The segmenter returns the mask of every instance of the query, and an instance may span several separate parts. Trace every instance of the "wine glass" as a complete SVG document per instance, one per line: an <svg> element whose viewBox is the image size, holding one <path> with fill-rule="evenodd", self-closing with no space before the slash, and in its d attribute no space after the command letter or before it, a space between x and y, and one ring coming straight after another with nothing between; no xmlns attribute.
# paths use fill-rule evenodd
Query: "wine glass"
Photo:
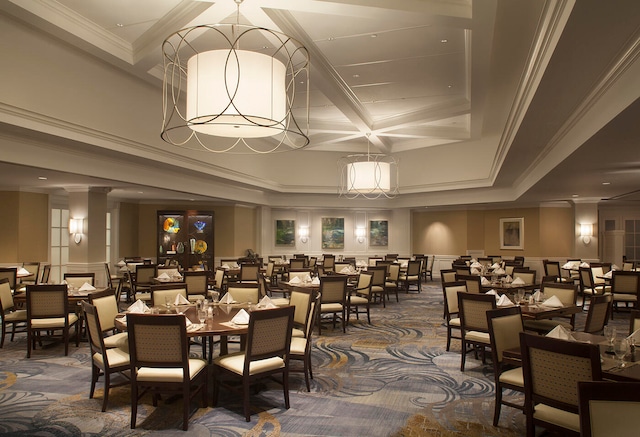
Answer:
<svg viewBox="0 0 640 437"><path fill-rule="evenodd" d="M605 353L609 354L613 354L613 343L617 333L615 327L608 325L604 327L604 331L603 332L606 339L609 345Z"/></svg>
<svg viewBox="0 0 640 437"><path fill-rule="evenodd" d="M204 324L206 320L207 316L207 312L205 309L201 309L199 310L198 311L198 318L201 324Z"/></svg>
<svg viewBox="0 0 640 437"><path fill-rule="evenodd" d="M619 368L625 368L624 358L628 350L628 342L626 338L616 338L614 341L614 351L615 355L620 361Z"/></svg>

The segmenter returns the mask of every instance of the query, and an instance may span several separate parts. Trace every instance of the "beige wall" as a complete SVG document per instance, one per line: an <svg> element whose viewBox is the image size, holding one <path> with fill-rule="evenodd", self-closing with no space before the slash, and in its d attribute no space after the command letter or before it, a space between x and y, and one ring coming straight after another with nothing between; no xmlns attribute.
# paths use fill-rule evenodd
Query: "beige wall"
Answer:
<svg viewBox="0 0 640 437"><path fill-rule="evenodd" d="M413 212L412 224L413 238L412 244L413 252L439 255L463 255L468 250L483 250L486 255L545 257L572 257L573 243L573 230L574 222L572 209L564 207L524 208L487 210L433 211ZM500 250L500 218L524 218L524 250Z"/></svg>
<svg viewBox="0 0 640 437"><path fill-rule="evenodd" d="M26 261L39 261L44 262L48 260L49 235L48 229L49 218L48 196L44 194L21 192L0 192L0 223L4 223L4 231L0 240L0 262L20 264Z"/></svg>
<svg viewBox="0 0 640 437"><path fill-rule="evenodd" d="M241 256L245 256L247 249L251 249L257 252L257 243L256 234L257 226L256 222L257 218L256 209L243 207L234 207L234 225L235 229L234 248L234 255Z"/></svg>

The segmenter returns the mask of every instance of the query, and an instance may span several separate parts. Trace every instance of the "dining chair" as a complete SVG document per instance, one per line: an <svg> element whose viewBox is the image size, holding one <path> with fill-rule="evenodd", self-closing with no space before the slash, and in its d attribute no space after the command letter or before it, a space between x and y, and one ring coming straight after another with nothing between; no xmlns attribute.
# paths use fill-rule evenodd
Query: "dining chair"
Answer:
<svg viewBox="0 0 640 437"><path fill-rule="evenodd" d="M372 296L371 289L371 282L373 275L365 273L360 273L358 276L358 280L354 289L348 293L347 300L347 324L349 321L351 314L355 314L357 319L359 319L359 314L366 313L368 323L371 324L370 313L370 305Z"/></svg>
<svg viewBox="0 0 640 437"><path fill-rule="evenodd" d="M604 287L601 283L600 285L595 284L593 277L593 273L591 267L579 267L578 271L580 292L583 298L582 303L583 308L587 300L591 296L604 294Z"/></svg>
<svg viewBox="0 0 640 437"><path fill-rule="evenodd" d="M388 265L388 275L385 281L384 286L385 299L390 302L391 293L394 293L396 298L396 302L399 302L398 292L399 288L399 284L398 284L400 272L400 265L392 263Z"/></svg>
<svg viewBox="0 0 640 437"><path fill-rule="evenodd" d="M636 262L624 261L622 266L622 270L625 271L633 271L636 267Z"/></svg>
<svg viewBox="0 0 640 437"><path fill-rule="evenodd" d="M106 412L110 388L130 384L130 379L128 374L130 369L130 360L129 353L122 349L118 348L110 348L105 345L103 335L103 329L100 324L100 318L98 314L98 309L93 305L83 300L81 303L85 322L87 327L88 337L90 346L92 367L91 386L89 395L89 399L93 398L95 391L96 384L100 376L104 376L104 392L103 397L102 412ZM120 373L127 380L114 384L111 383L111 375Z"/></svg>
<svg viewBox="0 0 640 437"><path fill-rule="evenodd" d="M15 291L17 282L17 273L18 267L0 267L0 279L7 279L10 287L12 291Z"/></svg>
<svg viewBox="0 0 640 437"><path fill-rule="evenodd" d="M279 306L283 306L288 304L289 300L286 296L289 292L287 290L279 288L276 286L270 286L267 281L266 275L261 272L258 276L259 296L259 300L262 300L265 296L269 297L274 305ZM273 293L280 293L285 297L275 297Z"/></svg>
<svg viewBox="0 0 640 437"><path fill-rule="evenodd" d="M234 284L228 287L227 291L237 303L248 303L257 304L259 301L259 288L258 284L244 283L245 284L240 283Z"/></svg>
<svg viewBox="0 0 640 437"><path fill-rule="evenodd" d="M297 361L302 361L303 365L303 370L307 391L310 392L310 379L313 379L311 361L312 339L313 327L316 321L317 312L316 310L319 298L319 294L312 298L309 293L308 306L306 321L305 325L301 326L304 332L304 336L295 336L296 331L295 324L296 317L294 313L293 327L290 348L290 360ZM291 367L290 372L294 372L298 371L295 367ZM298 312L297 306L295 311ZM292 302L293 300L293 292L292 294Z"/></svg>
<svg viewBox="0 0 640 437"><path fill-rule="evenodd" d="M387 260L379 257L369 257L368 260L368 266L372 267L378 265L376 264L380 261L390 261L392 262L396 260L394 259Z"/></svg>
<svg viewBox="0 0 640 437"><path fill-rule="evenodd" d="M339 316L342 324L343 332L346 332L346 325L348 316L347 277L343 275L327 275L320 278L320 286L319 290L320 298L320 304L318 310L317 322L318 326L318 334L321 335L322 323L322 316L328 314L332 316L333 327L335 328L337 318Z"/></svg>
<svg viewBox="0 0 640 437"><path fill-rule="evenodd" d="M316 297L320 296L320 293L313 293L310 291L303 291L293 290L289 300L289 305L295 307L292 332L292 338L301 337L306 337L306 330L312 305L312 301ZM315 307L317 313L318 306Z"/></svg>
<svg viewBox="0 0 640 437"><path fill-rule="evenodd" d="M157 406L158 394L170 393L183 396L183 430L187 432L191 401L201 393L201 407L207 408L207 397L208 375L207 364L204 359L189 357L189 344L186 328L186 316L182 314L137 314L127 313L127 322L131 368L131 428L135 430L138 404L143 395L148 392L152 394L153 407Z"/></svg>
<svg viewBox="0 0 640 437"><path fill-rule="evenodd" d="M187 287L188 293L187 297L189 301L194 302L201 300L205 300L209 296L208 281L208 271L184 271L182 274L184 283Z"/></svg>
<svg viewBox="0 0 640 437"><path fill-rule="evenodd" d="M581 437L607 437L611 436L622 437L634 437L638 435L637 415L640 408L640 393L637 382L599 381L592 382L582 381L578 383L580 430Z"/></svg>
<svg viewBox="0 0 640 437"><path fill-rule="evenodd" d="M379 301L383 303L383 308L386 308L385 290L386 274L386 266L378 266L374 267L369 267L366 272L372 274L371 285L371 300L375 303Z"/></svg>
<svg viewBox="0 0 640 437"><path fill-rule="evenodd" d="M456 274L456 281L464 281L466 285L467 292L471 293L475 293L477 294L482 292L482 281L481 283L482 277L479 275L464 275Z"/></svg>
<svg viewBox="0 0 640 437"><path fill-rule="evenodd" d="M27 314L27 358L30 358L32 349L35 349L36 340L41 341L41 331L47 331L50 338L59 337L64 343L66 357L68 353L68 346L71 326L75 326L76 347L79 346L79 316L73 312L69 313L67 285L44 285L27 285L26 292ZM55 331L61 331L61 335L55 335Z"/></svg>
<svg viewBox="0 0 640 437"><path fill-rule="evenodd" d="M427 257L427 265L424 274L424 279L426 283L426 281L428 276L430 280L433 281L433 271L435 260L435 255L430 256L432 257Z"/></svg>
<svg viewBox="0 0 640 437"><path fill-rule="evenodd" d="M107 288L114 290L116 298L119 303L120 300L120 296L122 289L121 284L122 278L116 275L111 274L109 263L105 262L104 264L105 270L105 275L107 282Z"/></svg>
<svg viewBox="0 0 640 437"><path fill-rule="evenodd" d="M456 281L456 274L457 274L455 269L441 269L440 271L441 279L441 283L454 282Z"/></svg>
<svg viewBox="0 0 640 437"><path fill-rule="evenodd" d="M640 293L640 272L628 271L614 271L612 275L611 287L611 291L613 295L613 310L611 314L612 319L615 312L619 311L618 304L620 303L624 303L625 307L629 308L629 304L633 305L634 309L638 309L638 293Z"/></svg>
<svg viewBox="0 0 640 437"><path fill-rule="evenodd" d="M63 279L66 283L70 289L75 289L77 290L87 283L93 286L95 285L95 273L91 272L84 273L63 273Z"/></svg>
<svg viewBox="0 0 640 437"><path fill-rule="evenodd" d="M38 284L47 284L49 281L51 269L51 264L44 264L42 267L42 274L39 280L38 279Z"/></svg>
<svg viewBox="0 0 640 437"><path fill-rule="evenodd" d="M477 357L478 349L480 351L483 363L485 362L486 348L490 346L490 339L486 314L487 311L496 308L496 300L494 295L468 293L457 293L461 332L461 361L460 370L464 373L467 352L474 351Z"/></svg>
<svg viewBox="0 0 640 437"><path fill-rule="evenodd" d="M555 295L565 307L577 304L577 287L571 283L543 283L540 290L546 300ZM563 326L566 330L573 330L575 327L575 313L568 316L560 316L555 318L534 320L528 319L524 321L524 326L527 331L533 331L544 335L559 325Z"/></svg>
<svg viewBox="0 0 640 437"><path fill-rule="evenodd" d="M21 309L17 309L14 303L13 296L8 278L4 278L0 280L0 304L2 323L2 336L0 340L0 348L2 348L4 344L4 340L7 333L7 327L11 325L11 336L10 341L14 340L15 333L26 332L27 313L26 310Z"/></svg>
<svg viewBox="0 0 640 437"><path fill-rule="evenodd" d="M151 300L151 293L150 288L156 275L156 266L152 264L137 264L135 267L135 272L132 277L132 286L133 300L141 300L146 302Z"/></svg>
<svg viewBox="0 0 640 437"><path fill-rule="evenodd" d="M222 268L217 268L215 271L214 280L214 284L213 289L219 292L221 296L225 293L228 285L228 278L226 270Z"/></svg>
<svg viewBox="0 0 640 437"><path fill-rule="evenodd" d="M495 400L493 426L498 427L502 404L504 405L524 411L524 404L508 401L503 398L503 390L512 390L524 394L524 382L521 362L517 363L503 359L503 350L520 347L520 333L524 331L523 321L519 305L514 307L498 308L486 312L494 372L495 390Z"/></svg>
<svg viewBox="0 0 640 437"><path fill-rule="evenodd" d="M312 273L311 270L307 269L298 269L294 270L289 270L288 275L288 282L297 277L302 281L304 281L308 277L310 278Z"/></svg>
<svg viewBox="0 0 640 437"><path fill-rule="evenodd" d="M213 392L213 406L217 405L220 388L224 387L231 390L241 392L243 399L243 409L246 421L250 421L251 412L250 407L250 387L258 380L280 374L286 409L290 408L289 395L289 365L294 307L286 307L253 311L250 314L246 346L245 350L230 354L217 357L213 361L213 373L214 377ZM237 390L237 385L229 384L229 381L241 380L241 390Z"/></svg>
<svg viewBox="0 0 640 437"><path fill-rule="evenodd" d="M451 281L442 284L443 293L444 311L445 325L447 329L447 336L446 351L450 350L451 339L462 339L461 335L454 335L454 330L460 332L461 324L459 316L458 297L458 293L467 293L466 285L464 281Z"/></svg>
<svg viewBox="0 0 640 437"><path fill-rule="evenodd" d="M88 302L95 307L97 316L99 320L105 348L120 348L127 350L128 346L125 344L128 340L128 336L126 332L116 332L115 319L119 312L118 302L114 290L108 288L107 290L95 292L88 295Z"/></svg>
<svg viewBox="0 0 640 437"><path fill-rule="evenodd" d="M421 261L408 261L407 266L406 272L401 271L399 278L399 283L404 289L406 294L410 292L411 286L415 286L415 290L419 293L421 292L421 282L420 275Z"/></svg>
<svg viewBox="0 0 640 437"><path fill-rule="evenodd" d="M545 274L545 277L550 276L555 277L557 282L566 282L567 278L563 277L562 272L559 261L552 261L547 259L543 259L543 266Z"/></svg>
<svg viewBox="0 0 640 437"><path fill-rule="evenodd" d="M244 283L251 283L255 284L258 280L258 275L260 271L260 265L256 264L242 263L240 266L240 273L239 282Z"/></svg>
<svg viewBox="0 0 640 437"><path fill-rule="evenodd" d="M602 379L600 359L600 351L598 345L557 339L528 333L520 333L520 340L525 392L526 436L535 437L535 427L539 426L561 435L580 436L580 427L578 389L578 381L598 381Z"/></svg>
<svg viewBox="0 0 640 437"><path fill-rule="evenodd" d="M334 264L335 266L335 256L326 254L323 257L323 267L325 272L334 271L335 271Z"/></svg>
<svg viewBox="0 0 640 437"><path fill-rule="evenodd" d="M351 272L352 270L351 264L347 262L335 262L334 265L334 272L339 273Z"/></svg>
<svg viewBox="0 0 640 437"><path fill-rule="evenodd" d="M536 271L528 269L520 268L514 268L512 275L512 277L514 280L518 278L522 279L525 284L536 284Z"/></svg>
<svg viewBox="0 0 640 437"><path fill-rule="evenodd" d="M305 259L303 258L291 258L289 262L289 270L296 270L305 269Z"/></svg>
<svg viewBox="0 0 640 437"><path fill-rule="evenodd" d="M612 294L601 295L593 296L590 303L583 332L597 334L601 334L608 321L611 310L613 298Z"/></svg>
<svg viewBox="0 0 640 437"><path fill-rule="evenodd" d="M173 305L175 302L178 295L181 295L184 299L188 300L188 286L184 283L169 283L167 284L152 285L150 288L150 301L152 306L163 306L167 304Z"/></svg>

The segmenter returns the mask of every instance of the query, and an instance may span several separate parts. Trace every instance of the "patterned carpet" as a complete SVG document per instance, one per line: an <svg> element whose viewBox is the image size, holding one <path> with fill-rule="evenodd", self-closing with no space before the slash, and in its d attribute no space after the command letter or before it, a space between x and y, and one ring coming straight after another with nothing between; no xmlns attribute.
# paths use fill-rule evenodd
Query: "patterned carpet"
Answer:
<svg viewBox="0 0 640 437"><path fill-rule="evenodd" d="M524 436L524 417L520 411L503 406L499 428L492 426L494 384L491 364L485 365L469 356L465 373L459 372L459 341L453 341L451 352L444 352L446 332L442 324L442 293L439 282L429 282L420 294L400 294L400 303L390 302L385 309L376 305L371 314L372 324L354 320L344 335L340 329L323 329L323 335L314 338L313 361L314 378L310 393L306 392L302 373L293 373L290 379L291 409L285 409L280 385L268 383L251 401L253 412L250 423L244 422L240 397L223 391L217 408L198 409L194 403L188 435L204 436ZM13 342L6 341L0 352L0 434L11 436L126 436L150 435L165 436L181 435L181 399L152 407L150 398L143 398L138 411L137 429L130 430L130 392L127 386L112 389L107 412L101 413L102 394L101 381L94 399L88 399L90 380L90 360L86 343L77 348L71 344L69 356L65 358L62 345L37 350L26 360L26 340L23 334ZM628 330L628 318L616 315L615 324ZM582 314L577 323L578 328L585 321ZM193 354L200 353L199 348L193 348Z"/></svg>

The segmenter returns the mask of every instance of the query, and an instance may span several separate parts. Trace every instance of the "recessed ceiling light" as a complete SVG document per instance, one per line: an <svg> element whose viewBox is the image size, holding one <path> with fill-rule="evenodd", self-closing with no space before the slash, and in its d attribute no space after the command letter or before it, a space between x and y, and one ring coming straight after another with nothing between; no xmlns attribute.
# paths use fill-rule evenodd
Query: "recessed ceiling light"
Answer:
<svg viewBox="0 0 640 437"><path fill-rule="evenodd" d="M121 28L124 27L124 24L120 23L117 23L116 26Z"/></svg>
<svg viewBox="0 0 640 437"><path fill-rule="evenodd" d="M143 191L139 191L136 193L140 194L143 194Z"/></svg>
<svg viewBox="0 0 640 437"><path fill-rule="evenodd" d="M336 39L334 37L330 37L326 39L329 41L333 41Z"/></svg>
<svg viewBox="0 0 640 437"><path fill-rule="evenodd" d="M376 34L371 34L371 36L370 34L371 38L377 38L378 35Z"/></svg>
<svg viewBox="0 0 640 437"><path fill-rule="evenodd" d="M441 42L442 43L446 43L449 41L446 39L441 39L440 43Z"/></svg>
<svg viewBox="0 0 640 437"><path fill-rule="evenodd" d="M602 185L609 185L612 183L608 182L602 182Z"/></svg>
<svg viewBox="0 0 640 437"><path fill-rule="evenodd" d="M40 180L46 180L49 178L41 176L37 178Z"/></svg>
<svg viewBox="0 0 640 437"><path fill-rule="evenodd" d="M452 87L452 85L448 85L448 88L451 89Z"/></svg>
<svg viewBox="0 0 640 437"><path fill-rule="evenodd" d="M571 194L573 195L571 196L575 198L580 196L577 194Z"/></svg>
<svg viewBox="0 0 640 437"><path fill-rule="evenodd" d="M358 78L361 76L359 74L355 74L351 76L354 78Z"/></svg>

